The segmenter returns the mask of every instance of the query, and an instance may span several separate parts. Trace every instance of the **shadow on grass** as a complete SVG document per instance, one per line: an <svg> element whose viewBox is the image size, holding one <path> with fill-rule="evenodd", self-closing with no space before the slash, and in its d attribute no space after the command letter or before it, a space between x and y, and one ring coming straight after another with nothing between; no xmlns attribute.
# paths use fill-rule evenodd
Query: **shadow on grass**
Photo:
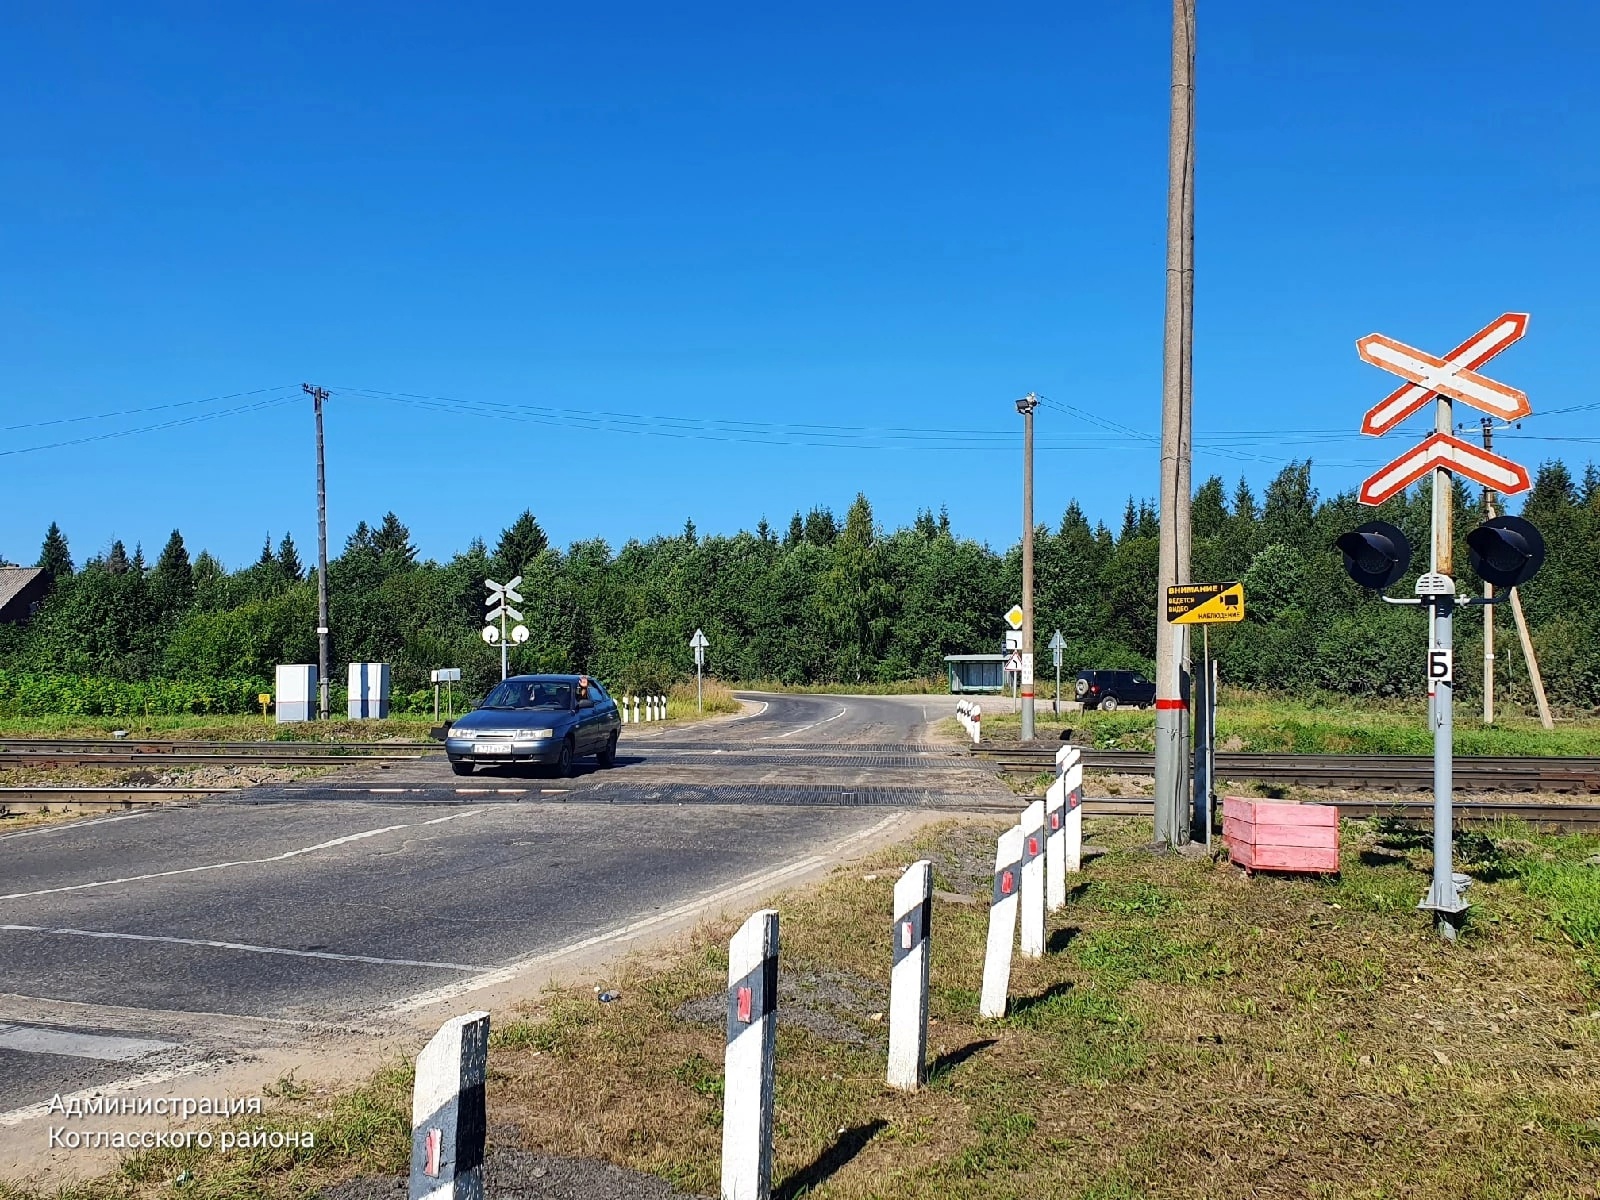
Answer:
<svg viewBox="0 0 1600 1200"><path fill-rule="evenodd" d="M888 1122L882 1119L877 1119L848 1128L811 1163L788 1177L781 1186L773 1190L773 1200L797 1200L825 1182L854 1158L887 1126Z"/></svg>
<svg viewBox="0 0 1600 1200"><path fill-rule="evenodd" d="M1359 855L1359 861L1364 866L1376 868L1390 866L1409 866L1409 860L1405 855L1377 850L1362 850Z"/></svg>
<svg viewBox="0 0 1600 1200"><path fill-rule="evenodd" d="M974 1041L958 1049L939 1056L931 1065L927 1074L926 1083L930 1086L943 1081L960 1066L977 1054L997 1043L997 1039L989 1038Z"/></svg>
<svg viewBox="0 0 1600 1200"><path fill-rule="evenodd" d="M1007 1018L1017 1018L1022 1017L1032 1010L1048 1004L1072 991L1074 986L1070 981L1063 981L1052 985L1044 991L1032 996L1020 997L1013 1002L1007 1013Z"/></svg>
<svg viewBox="0 0 1600 1200"><path fill-rule="evenodd" d="M1059 953L1067 949L1075 938L1079 936L1082 932L1081 928L1069 926L1053 930L1049 935L1046 948L1049 953Z"/></svg>

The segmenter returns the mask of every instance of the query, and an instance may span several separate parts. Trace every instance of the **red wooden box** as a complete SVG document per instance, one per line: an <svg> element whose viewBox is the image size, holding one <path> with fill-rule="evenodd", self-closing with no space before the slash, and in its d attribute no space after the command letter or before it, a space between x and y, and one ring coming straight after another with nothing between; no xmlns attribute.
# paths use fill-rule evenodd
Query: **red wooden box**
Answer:
<svg viewBox="0 0 1600 1200"><path fill-rule="evenodd" d="M1224 837L1232 862L1247 869L1299 872L1339 872L1339 810L1333 806L1299 804L1291 802L1224 797Z"/></svg>

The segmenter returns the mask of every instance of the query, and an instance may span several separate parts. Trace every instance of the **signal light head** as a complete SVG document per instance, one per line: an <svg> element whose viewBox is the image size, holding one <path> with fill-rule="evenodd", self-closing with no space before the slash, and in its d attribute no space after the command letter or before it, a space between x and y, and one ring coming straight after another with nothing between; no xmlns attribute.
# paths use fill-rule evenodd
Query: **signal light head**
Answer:
<svg viewBox="0 0 1600 1200"><path fill-rule="evenodd" d="M1388 588L1405 574L1411 558L1411 547L1404 534L1396 527L1383 521L1370 521L1336 539L1335 545L1343 555L1346 570L1353 580L1364 587L1379 590Z"/></svg>
<svg viewBox="0 0 1600 1200"><path fill-rule="evenodd" d="M1530 579L1542 566L1546 553L1544 539L1535 526L1521 517L1503 516L1489 519L1466 535L1472 569L1485 581L1502 587L1516 587Z"/></svg>

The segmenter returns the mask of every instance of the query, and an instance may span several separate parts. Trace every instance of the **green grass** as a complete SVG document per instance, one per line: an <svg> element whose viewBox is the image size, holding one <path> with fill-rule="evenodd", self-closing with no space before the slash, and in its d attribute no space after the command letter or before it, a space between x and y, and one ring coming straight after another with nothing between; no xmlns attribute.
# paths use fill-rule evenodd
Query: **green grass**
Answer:
<svg viewBox="0 0 1600 1200"><path fill-rule="evenodd" d="M1432 735L1426 723L1425 701L1358 701L1341 697L1278 697L1225 689L1217 711L1218 748L1251 752L1386 754L1424 754L1432 752ZM1467 706L1457 705L1453 738L1456 752L1463 755L1600 756L1600 718L1564 718L1553 731L1545 731L1534 717L1505 713L1493 728L1481 726ZM1056 719L1042 703L1035 724L1039 739L1056 740L1064 728L1083 733L1097 749L1152 750L1155 713L1145 710L1066 712ZM1012 712L1010 699L983 699L984 739L1002 741L1018 737L1020 717ZM959 726L949 720L944 727L953 736L963 736Z"/></svg>
<svg viewBox="0 0 1600 1200"><path fill-rule="evenodd" d="M0 737L31 737L90 738L107 737L115 730L127 730L132 737L184 740L366 741L393 738L423 739L434 723L431 715L397 715L385 720L309 722L278 725L272 716L250 715L183 715L138 717L56 716L24 717L0 717Z"/></svg>

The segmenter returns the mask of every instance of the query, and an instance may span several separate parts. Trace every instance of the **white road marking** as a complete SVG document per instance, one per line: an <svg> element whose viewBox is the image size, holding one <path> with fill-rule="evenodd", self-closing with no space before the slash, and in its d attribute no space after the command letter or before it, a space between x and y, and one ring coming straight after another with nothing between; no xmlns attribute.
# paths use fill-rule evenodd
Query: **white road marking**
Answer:
<svg viewBox="0 0 1600 1200"><path fill-rule="evenodd" d="M124 814L83 820L55 825L49 825L0 835L0 841L43 834L57 834L91 826L143 818L152 815L148 812L136 812Z"/></svg>
<svg viewBox="0 0 1600 1200"><path fill-rule="evenodd" d="M307 951L278 947L161 935L151 935L0 923L0 932L29 932L54 935L192 946L252 953L365 964L419 967L471 972L487 970L484 966L444 962L389 958L318 951Z"/></svg>
<svg viewBox="0 0 1600 1200"><path fill-rule="evenodd" d="M166 1050L178 1048L178 1043L155 1040L80 1033L69 1030L8 1024L0 1024L0 1049L120 1062L132 1061Z"/></svg>
<svg viewBox="0 0 1600 1200"><path fill-rule="evenodd" d="M754 873L727 887L720 888L692 900L642 919L583 939L552 951L541 952L473 978L420 993L379 1010L372 1015L382 1018L399 1016L442 1003L484 988L507 982L540 965L606 942L643 933L656 926L672 922L751 888L767 888L787 878L824 866L828 855L837 855L852 845L875 836L906 817L904 813L892 815L835 844L822 854L812 855L783 867Z"/></svg>
<svg viewBox="0 0 1600 1200"><path fill-rule="evenodd" d="M772 735L756 740L772 740L776 738L784 738L834 721L845 715L848 711L848 706L843 706L839 712L826 719L793 729L781 734Z"/></svg>
<svg viewBox="0 0 1600 1200"><path fill-rule="evenodd" d="M237 867L268 864L287 860L400 830L433 825L477 815L484 810L469 810L464 812L420 822L417 826L410 824L397 824L346 835L308 847L288 851L269 857L251 860L236 860L120 878L0 895L0 901L22 899L66 893Z"/></svg>

